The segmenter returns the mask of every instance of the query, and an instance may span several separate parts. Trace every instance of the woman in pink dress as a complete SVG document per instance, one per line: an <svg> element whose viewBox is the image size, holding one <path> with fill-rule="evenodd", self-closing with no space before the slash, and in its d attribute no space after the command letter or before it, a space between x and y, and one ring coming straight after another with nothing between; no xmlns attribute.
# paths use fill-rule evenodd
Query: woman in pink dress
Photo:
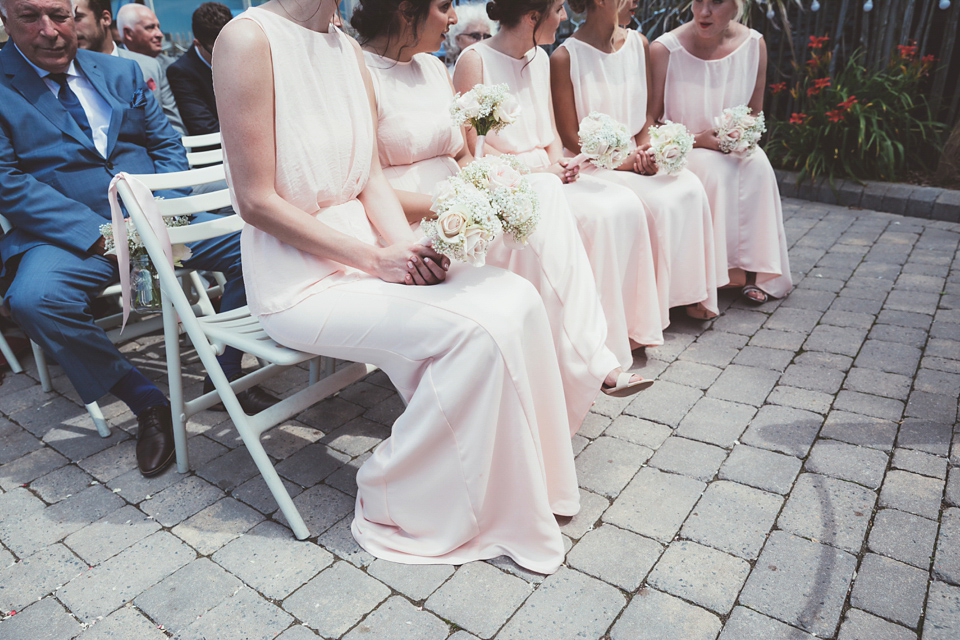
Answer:
<svg viewBox="0 0 960 640"><path fill-rule="evenodd" d="M654 249L656 276L663 328L669 324L669 308L684 306L692 316L703 319L717 316L717 270L714 252L713 225L706 193L697 177L687 170L671 177L660 171L647 154L649 120L647 105L647 41L639 32L622 28L619 23L629 21L632 11L631 4L612 0L568 0L572 10L588 15L574 34L551 54L550 67L554 109L559 135L567 152L574 155L581 152L578 133L581 120L594 112L604 113L626 126L632 137L632 152L617 170L599 168L587 162L580 171L630 187L646 206Z"/></svg>
<svg viewBox="0 0 960 640"><path fill-rule="evenodd" d="M650 234L643 204L630 189L592 176L580 176L578 172L567 168L554 120L551 96L548 57L537 45L553 43L559 23L566 17L562 0L500 0L487 3L488 15L500 23L500 30L492 37L467 48L458 59L454 74L454 87L462 93L479 84L506 84L521 106L518 119L498 132L486 136L485 153L513 153L532 170L557 174L564 183L563 192L574 215L590 259L608 324L608 344L622 363L628 338L638 345L657 345L662 343L662 325ZM467 129L468 147L473 150L476 144L475 130Z"/></svg>
<svg viewBox="0 0 960 640"><path fill-rule="evenodd" d="M418 241L378 163L372 84L357 43L329 24L336 2L316 0L308 7L274 0L248 11L225 27L217 43L214 66L228 178L235 207L247 223L241 238L249 307L272 338L295 349L376 364L387 373L407 405L387 438L357 472L358 491L352 531L360 545L376 556L397 562L457 564L506 554L523 567L546 574L558 569L565 552L555 514L572 515L579 510L579 497L559 369L544 306L537 291L523 278L497 268L452 265Z"/></svg>
<svg viewBox="0 0 960 640"><path fill-rule="evenodd" d="M700 178L710 199L718 257L728 266L730 284L741 286L744 299L753 304L763 304L770 296L781 297L787 294L792 286L779 190L774 172L763 150L759 148L751 155L721 153L713 120L725 109L747 104L755 114L761 112L766 72L766 48L761 35L736 21L743 9L743 0L694 0L692 4L693 20L658 38L649 48L653 80L651 98L654 119L680 122L695 134L695 147L690 154L688 168Z"/></svg>
<svg viewBox="0 0 960 640"><path fill-rule="evenodd" d="M378 147L385 174L396 191L412 226L435 215L429 208L437 185L474 159L466 150L461 127L454 125L448 111L455 95L445 68L439 59L429 54L443 41L445 30L458 19L449 0L363 0L356 8L350 23L358 32L377 97L378 125ZM570 420L571 434L576 432L602 386L607 394L624 395L653 384L638 375L621 379L621 364L605 344L606 324L589 263L574 220L562 195L560 181L551 174L531 174L529 178L538 196L542 213L536 232L530 235L528 246L518 251L508 247L500 236L488 249L486 262L509 270L528 279L541 292L553 330ZM401 14L401 2L407 10Z"/></svg>

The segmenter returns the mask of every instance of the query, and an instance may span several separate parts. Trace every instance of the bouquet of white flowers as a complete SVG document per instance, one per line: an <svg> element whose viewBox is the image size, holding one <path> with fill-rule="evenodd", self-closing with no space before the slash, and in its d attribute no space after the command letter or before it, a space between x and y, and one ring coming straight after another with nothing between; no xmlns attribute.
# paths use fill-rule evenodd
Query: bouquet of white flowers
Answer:
<svg viewBox="0 0 960 640"><path fill-rule="evenodd" d="M508 85L504 83L495 85L478 85L464 94L457 93L450 107L450 112L455 125L460 126L465 123L476 130L478 138L476 158L482 157L484 137L491 131L495 132L516 121L520 111L520 107L516 100L508 91Z"/></svg>
<svg viewBox="0 0 960 640"><path fill-rule="evenodd" d="M714 118L715 131L719 139L720 150L725 153L737 152L749 155L753 153L762 135L766 131L764 115L762 111L755 116L751 114L751 109L746 105L740 105L735 107L724 109L721 116Z"/></svg>
<svg viewBox="0 0 960 640"><path fill-rule="evenodd" d="M144 313L156 312L160 307L160 293L159 278L134 224L130 218L124 218L130 262L131 278L131 307L136 311ZM105 255L116 255L117 249L113 223L107 223L100 226L100 231L105 241ZM174 266L182 266L182 262L189 259L192 255L190 248L183 244L172 245ZM190 221L190 216L172 216L163 219L167 227L178 227L188 225Z"/></svg>
<svg viewBox="0 0 960 640"><path fill-rule="evenodd" d="M629 155L631 138L625 126L606 114L596 112L592 112L581 121L578 132L581 151L567 166L576 166L588 160L598 167L606 169L617 169Z"/></svg>
<svg viewBox="0 0 960 640"><path fill-rule="evenodd" d="M651 146L649 150L659 169L670 175L677 175L687 166L687 155L693 147L694 138L684 125L667 120L663 125L649 127L649 136Z"/></svg>
<svg viewBox="0 0 960 640"><path fill-rule="evenodd" d="M503 229L487 194L457 175L445 180L439 184L430 210L438 214L435 220L423 219L421 228L436 251L451 258L477 266L483 266L489 244Z"/></svg>
<svg viewBox="0 0 960 640"><path fill-rule="evenodd" d="M468 182L487 194L490 202L506 234L505 241L511 248L519 249L526 245L529 236L535 229L540 219L538 199L525 175L529 170L512 155L501 156L490 156L476 160L461 170L458 177Z"/></svg>

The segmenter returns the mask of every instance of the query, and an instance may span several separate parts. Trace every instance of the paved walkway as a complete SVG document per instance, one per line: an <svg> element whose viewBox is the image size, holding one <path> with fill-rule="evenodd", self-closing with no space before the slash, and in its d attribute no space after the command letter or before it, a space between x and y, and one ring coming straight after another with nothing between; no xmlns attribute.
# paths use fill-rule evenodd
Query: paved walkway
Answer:
<svg viewBox="0 0 960 640"><path fill-rule="evenodd" d="M818 637L845 640L960 639L960 433L956 423L960 373L960 226L787 199L785 213L797 288L787 299L749 310L725 293L722 317L708 324L676 319L663 346L638 357L639 369L660 379L651 390L623 402L602 397L574 440L583 501L581 514L562 525L569 549L566 565L549 578L525 572L503 559L460 566L405 566L377 560L357 547L349 533L355 490L354 471L388 431L402 404L380 372L267 435L266 444L315 538L295 542L224 414L206 413L190 423L193 473L143 480L134 466L133 417L116 403L103 407L115 430L111 439L99 439L68 382L60 375L56 393L42 394L34 374L7 376L0 391L0 636L6 640L195 638L237 640L245 638L429 640L487 638L526 640L798 640ZM124 346L150 375L163 380L162 345L155 337ZM270 381L278 392L304 373Z"/></svg>

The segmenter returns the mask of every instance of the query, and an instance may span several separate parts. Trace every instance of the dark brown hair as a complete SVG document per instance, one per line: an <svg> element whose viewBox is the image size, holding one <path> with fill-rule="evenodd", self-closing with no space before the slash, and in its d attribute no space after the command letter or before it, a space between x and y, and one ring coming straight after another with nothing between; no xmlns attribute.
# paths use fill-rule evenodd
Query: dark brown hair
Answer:
<svg viewBox="0 0 960 640"><path fill-rule="evenodd" d="M364 44L376 38L385 37L388 43L395 38L399 37L403 30L403 17L407 18L410 22L412 28L414 41L419 39L421 29L429 12L432 0L362 0L357 4L350 22L351 26L357 31L359 43Z"/></svg>
<svg viewBox="0 0 960 640"><path fill-rule="evenodd" d="M554 3L554 0L492 0L486 4L486 12L490 18L509 28L518 25L524 16L530 12L536 12L539 16L534 28L535 34L546 18L548 12Z"/></svg>
<svg viewBox="0 0 960 640"><path fill-rule="evenodd" d="M213 2L205 2L198 7L192 15L192 28L195 39L207 47L212 47L222 29L232 18L232 14L229 8L221 3Z"/></svg>

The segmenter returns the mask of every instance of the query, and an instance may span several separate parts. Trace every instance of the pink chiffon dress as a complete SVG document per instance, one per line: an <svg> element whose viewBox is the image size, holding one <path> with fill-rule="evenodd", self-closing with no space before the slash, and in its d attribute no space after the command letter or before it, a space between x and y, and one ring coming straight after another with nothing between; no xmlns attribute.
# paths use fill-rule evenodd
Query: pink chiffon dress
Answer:
<svg viewBox="0 0 960 640"><path fill-rule="evenodd" d="M714 220L714 231L718 261L729 270L730 285L743 286L746 272L756 272L756 286L774 297L786 296L792 285L780 196L773 168L763 150L759 146L753 154L724 153L695 147L690 154L688 167L702 182L708 195ZM749 103L755 87L760 60L760 33L751 29L748 37L734 52L719 60L703 60L688 52L673 33L666 33L655 41L665 47L669 53L664 92L664 118L682 123L693 133L714 128L714 120L725 109Z"/></svg>
<svg viewBox="0 0 960 640"><path fill-rule="evenodd" d="M576 182L563 184L562 191L574 216L591 264L608 326L607 344L621 362L632 361L629 341L648 346L663 344L663 337L650 232L643 204L630 189L592 176L581 176ZM506 83L520 105L519 117L515 122L486 137L487 144L501 152L513 154L533 171L545 170L550 164L546 148L555 140L548 56L536 46L519 59L501 53L482 41L466 49L460 56L479 56L482 64L482 83L487 84Z"/></svg>
<svg viewBox="0 0 960 640"><path fill-rule="evenodd" d="M607 328L590 265L573 217L563 196L559 179L549 174L528 174L541 207L541 220L524 249L511 250L500 237L491 244L487 254L487 264L501 267L524 277L538 289L547 311L559 363L572 435L577 431L593 403L605 376L621 364L605 345ZM441 181L459 172L459 166L454 159L464 145L461 128L453 123L448 111L455 95L446 69L438 58L428 54L417 54L407 63L364 52L365 59L372 76L377 98L378 118L377 138L380 161L393 188L412 192L432 194Z"/></svg>
<svg viewBox="0 0 960 640"><path fill-rule="evenodd" d="M581 172L609 180L630 188L646 206L654 249L657 288L663 327L669 325L669 308L701 303L710 314L717 315L717 274L712 218L706 193L695 175L686 169L673 177L663 172L650 176L628 171L602 169L587 163L581 166ZM631 148L635 148L635 139L646 124L647 104L646 60L642 38L635 30L626 30L627 37L619 50L609 54L575 38L569 38L561 45L568 52L578 122L593 112L605 113L626 126L631 136ZM722 272L726 285L726 268Z"/></svg>
<svg viewBox="0 0 960 640"><path fill-rule="evenodd" d="M408 564L458 564L505 554L532 572L551 573L563 563L564 546L555 514L571 515L579 510L579 496L559 369L545 310L536 289L523 278L495 267L452 266L445 283L433 286L407 286L385 282L345 264L305 253L248 224L242 232L242 253L249 306L270 336L291 348L377 365L386 372L407 405L390 433L358 471L356 509L351 531L361 546L377 557ZM373 245L378 237L358 198L367 183L374 155L375 131L356 44L342 32L316 33L265 10L253 7L239 17L260 25L270 44L275 87L276 189L282 198L337 230Z"/></svg>

